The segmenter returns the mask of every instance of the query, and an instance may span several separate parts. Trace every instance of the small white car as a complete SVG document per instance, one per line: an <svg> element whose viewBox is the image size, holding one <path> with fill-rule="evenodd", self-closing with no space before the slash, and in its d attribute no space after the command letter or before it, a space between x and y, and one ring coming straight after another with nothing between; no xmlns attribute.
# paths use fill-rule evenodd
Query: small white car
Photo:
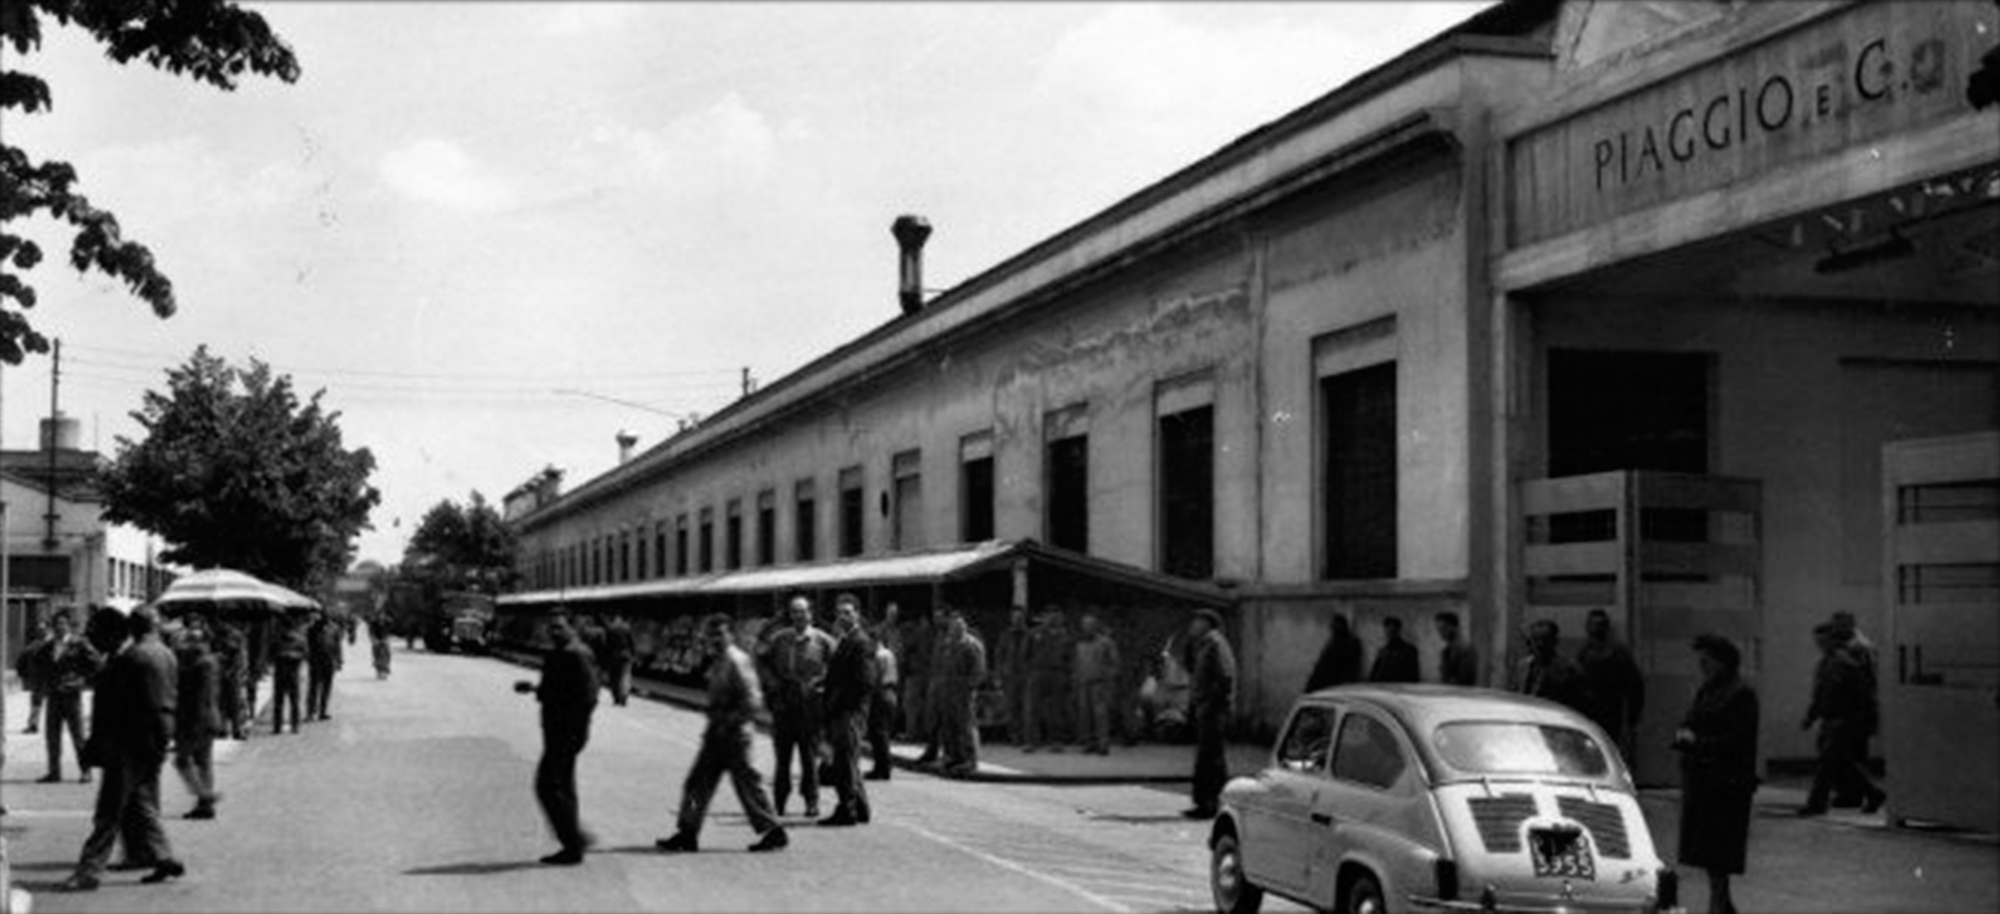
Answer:
<svg viewBox="0 0 2000 914"><path fill-rule="evenodd" d="M1500 691L1438 685L1345 685L1306 695L1297 701L1278 739L1269 768L1229 782L1210 834L1212 895L1219 912L1252 914L1267 891L1318 909L1360 914L1401 911L1606 912L1649 914L1678 910L1678 880L1659 858L1628 773L1603 733L1581 714L1553 702Z"/></svg>

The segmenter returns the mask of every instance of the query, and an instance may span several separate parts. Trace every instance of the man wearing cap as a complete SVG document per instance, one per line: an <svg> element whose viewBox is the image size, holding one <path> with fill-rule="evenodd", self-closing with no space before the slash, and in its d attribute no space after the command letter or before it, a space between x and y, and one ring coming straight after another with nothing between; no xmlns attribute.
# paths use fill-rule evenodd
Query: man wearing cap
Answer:
<svg viewBox="0 0 2000 914"><path fill-rule="evenodd" d="M1203 609L1196 612L1189 624L1187 652L1191 679L1190 715L1194 723L1197 741L1192 790L1193 806L1182 813L1189 818L1204 819L1216 816L1221 791L1228 778L1224 731L1234 706L1237 671L1233 652L1220 630L1222 618L1213 609Z"/></svg>

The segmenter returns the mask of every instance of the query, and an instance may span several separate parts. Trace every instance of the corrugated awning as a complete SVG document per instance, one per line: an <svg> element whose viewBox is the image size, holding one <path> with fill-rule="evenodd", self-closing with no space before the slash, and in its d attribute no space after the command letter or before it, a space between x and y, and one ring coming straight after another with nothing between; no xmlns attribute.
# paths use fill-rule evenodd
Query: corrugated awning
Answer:
<svg viewBox="0 0 2000 914"><path fill-rule="evenodd" d="M561 603L582 603L628 599L780 592L829 588L941 583L985 574L1020 557L1196 603L1219 606L1233 602L1229 594L1207 583L1182 579L1081 554L1050 548L1031 540L997 540L973 544L881 556L748 569L690 577L573 589L543 590L502 596L497 601L501 606Z"/></svg>

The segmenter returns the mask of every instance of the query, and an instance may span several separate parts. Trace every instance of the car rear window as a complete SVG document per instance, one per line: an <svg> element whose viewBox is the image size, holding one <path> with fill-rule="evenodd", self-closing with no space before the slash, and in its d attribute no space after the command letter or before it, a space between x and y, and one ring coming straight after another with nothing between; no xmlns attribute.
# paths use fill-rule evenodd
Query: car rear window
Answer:
<svg viewBox="0 0 2000 914"><path fill-rule="evenodd" d="M1451 722L1439 726L1434 733L1435 746L1445 762L1459 771L1475 774L1545 774L1601 778L1610 771L1606 755L1592 737L1579 729L1555 725L1491 721Z"/></svg>

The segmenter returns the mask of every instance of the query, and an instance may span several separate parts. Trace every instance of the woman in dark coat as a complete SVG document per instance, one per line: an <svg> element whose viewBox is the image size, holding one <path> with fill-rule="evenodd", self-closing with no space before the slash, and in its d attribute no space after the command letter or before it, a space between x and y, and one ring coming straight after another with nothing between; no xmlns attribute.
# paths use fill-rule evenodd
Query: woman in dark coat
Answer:
<svg viewBox="0 0 2000 914"><path fill-rule="evenodd" d="M1753 796L1757 786L1757 750L1759 702L1755 691L1739 677L1740 653L1733 643L1718 635L1704 634L1693 641L1704 679L1674 739L1674 748L1681 752L1682 800L1679 846L1679 863L1706 869L1710 885L1710 913L1735 914L1729 890L1729 876L1744 872Z"/></svg>

